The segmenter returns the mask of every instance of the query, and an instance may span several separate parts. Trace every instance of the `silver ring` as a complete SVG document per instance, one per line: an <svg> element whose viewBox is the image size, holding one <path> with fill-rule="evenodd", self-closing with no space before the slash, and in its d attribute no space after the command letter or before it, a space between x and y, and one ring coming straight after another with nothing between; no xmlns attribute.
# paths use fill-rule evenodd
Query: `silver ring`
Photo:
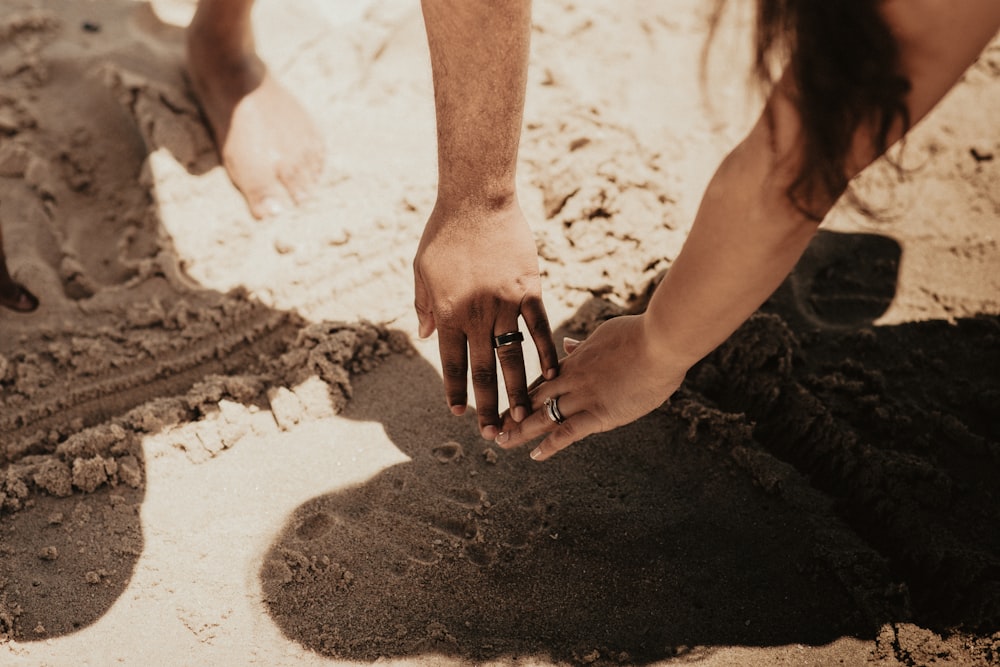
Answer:
<svg viewBox="0 0 1000 667"><path fill-rule="evenodd" d="M544 405L548 416L551 421L557 424L562 424L565 420L565 418L560 411L558 405L558 397L551 397L544 400Z"/></svg>
<svg viewBox="0 0 1000 667"><path fill-rule="evenodd" d="M513 331L493 336L493 345L494 349L519 343L524 340L523 334L519 331Z"/></svg>

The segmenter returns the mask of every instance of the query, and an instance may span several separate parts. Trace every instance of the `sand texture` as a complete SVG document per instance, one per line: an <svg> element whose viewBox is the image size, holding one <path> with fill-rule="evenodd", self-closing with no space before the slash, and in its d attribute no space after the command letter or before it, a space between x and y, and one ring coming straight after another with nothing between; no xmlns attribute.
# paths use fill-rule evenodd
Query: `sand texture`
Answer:
<svg viewBox="0 0 1000 667"><path fill-rule="evenodd" d="M28 316L0 310L0 664L13 667L100 665L877 665L999 665L1000 661L1000 105L1000 42L995 42L897 154L906 174L878 164L858 182L858 192L881 213L876 221L847 206L836 207L793 274L755 316L693 371L670 402L632 425L591 438L541 465L479 438L473 416L452 417L445 404L435 340L416 339L411 259L435 196L435 124L428 54L418 2L407 0L259 0L255 15L261 56L313 114L325 137L328 163L316 198L272 221L254 221L221 167L184 73L183 34L194 0L5 0L0 7L0 218L12 274L41 297L41 308ZM760 109L747 87L749 22L737 10L722 25L702 79L699 68L710 2L537 2L519 173L522 202L537 237L547 308L558 335L585 336L607 317L639 310L680 249L708 178Z"/></svg>

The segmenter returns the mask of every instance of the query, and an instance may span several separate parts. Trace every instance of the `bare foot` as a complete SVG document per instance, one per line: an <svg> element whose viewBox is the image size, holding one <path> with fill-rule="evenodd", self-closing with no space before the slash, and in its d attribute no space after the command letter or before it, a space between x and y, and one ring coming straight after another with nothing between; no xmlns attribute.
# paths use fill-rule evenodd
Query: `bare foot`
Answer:
<svg viewBox="0 0 1000 667"><path fill-rule="evenodd" d="M243 193L254 216L260 218L279 213L291 201L298 203L308 196L318 180L323 168L324 156L322 137L310 116L293 95L272 76L255 51L248 18L238 22L244 29L219 20L211 12L197 13L188 30L187 45L188 69L193 87L212 130L223 163L233 182Z"/></svg>

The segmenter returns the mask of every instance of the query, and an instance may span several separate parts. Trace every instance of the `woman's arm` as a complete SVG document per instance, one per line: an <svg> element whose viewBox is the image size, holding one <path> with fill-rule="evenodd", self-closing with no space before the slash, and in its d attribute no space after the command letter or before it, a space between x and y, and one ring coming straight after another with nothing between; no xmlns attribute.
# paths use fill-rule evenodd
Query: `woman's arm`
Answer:
<svg viewBox="0 0 1000 667"><path fill-rule="evenodd" d="M546 433L551 435L534 450L531 457L542 460L591 433L609 430L647 414L675 391L689 368L721 343L758 308L789 273L817 229L788 199L785 192L798 170L799 115L787 94L787 81L775 89L769 101L770 121L763 115L744 141L724 160L709 185L683 249L654 294L644 315L618 318L602 324L586 342L571 345L555 380L543 383L532 393L533 406L537 410L547 398L557 397L559 409L566 420L558 426L542 410L518 425L507 419L496 443L512 448ZM986 0L957 4L927 0L921 3L887 2L885 15L899 43L902 67L912 86L906 105L915 124L944 96L1000 27L1000 2ZM879 156L872 150L872 128L860 127L850 151L851 177ZM826 214L834 201L810 202L812 210ZM890 138L894 141L902 135L901 127Z"/></svg>

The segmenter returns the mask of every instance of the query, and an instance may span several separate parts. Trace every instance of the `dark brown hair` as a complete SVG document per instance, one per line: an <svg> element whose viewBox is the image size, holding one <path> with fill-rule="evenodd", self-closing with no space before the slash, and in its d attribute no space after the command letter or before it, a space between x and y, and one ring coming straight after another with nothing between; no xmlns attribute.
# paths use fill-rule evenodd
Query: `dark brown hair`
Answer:
<svg viewBox="0 0 1000 667"><path fill-rule="evenodd" d="M817 202L833 202L847 189L849 180L848 155L858 128L865 125L872 129L873 148L879 156L887 150L889 133L898 120L906 132L910 121L905 99L911 84L900 72L898 46L880 11L881 0L758 0L755 42L754 76L767 95L777 84L775 71L783 68L794 87L792 101L799 113L802 127L801 164L797 175L787 190L790 201L803 213L818 221L823 216L816 213ZM717 0L714 25L726 0Z"/></svg>

